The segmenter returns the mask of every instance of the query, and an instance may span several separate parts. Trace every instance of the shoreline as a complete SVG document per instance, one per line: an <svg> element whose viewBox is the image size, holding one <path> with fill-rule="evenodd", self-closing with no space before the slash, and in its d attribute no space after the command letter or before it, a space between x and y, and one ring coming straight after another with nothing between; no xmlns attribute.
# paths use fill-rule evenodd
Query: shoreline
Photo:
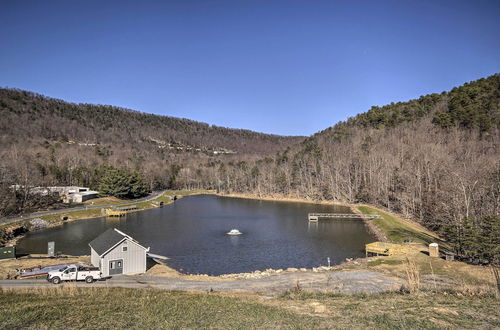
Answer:
<svg viewBox="0 0 500 330"><path fill-rule="evenodd" d="M260 196L249 194L237 194L233 193L229 194L221 193L216 193L217 196L234 198L247 199L267 201L289 202L300 203L304 203L322 205L331 205L342 206L351 208L352 205L344 202L340 202L323 200L313 200L290 197L286 197L281 195L267 196Z"/></svg>
<svg viewBox="0 0 500 330"><path fill-rule="evenodd" d="M108 207L99 208L88 210L70 211L67 213L57 213L58 220L52 221L43 218L45 217L54 215L55 214L50 214L38 217L28 217L24 219L1 225L0 228L10 229L10 233L25 226L29 226L31 220L39 218L47 222L48 224L45 228L41 228L36 230L31 230L25 227L27 231L14 237L10 241L5 242L4 246L13 246L21 239L25 237L27 233L39 230L58 227L71 222L83 220L90 220L107 216L101 213L97 215L93 214L73 217L70 214L74 212L91 211L97 211L101 212ZM128 211L127 213L132 213L149 210L156 208L160 208L174 203L173 199L165 202L163 206L154 205L153 202L163 198L163 197L176 195L178 200L187 196L191 196L203 194L216 194L213 190L200 191L198 190L192 192L185 190L180 190L178 191L168 191L154 199L146 202L140 202L148 204L143 208ZM66 221L61 219L65 216L69 217ZM131 202L126 204L133 204L135 201L129 201ZM173 192L173 194L168 193Z"/></svg>
<svg viewBox="0 0 500 330"><path fill-rule="evenodd" d="M248 199L266 201L304 203L322 205L334 205L348 207L353 214L365 215L356 207L361 206L369 206L378 210L380 209L374 206L363 204L350 204L342 202L310 200L297 198L293 198L281 196L269 196L263 197L247 194L232 194L216 193L208 192L197 192L190 194L178 195L178 198L194 195L207 194L214 194L221 197ZM157 262L163 269L157 271L169 277L187 277L195 279L206 278L221 278L220 276L211 276L207 274L185 274L174 269L164 262ZM363 217L362 220L369 233L373 235L376 240L385 241L389 241L384 231L377 227L374 222ZM248 276L252 278L255 274L274 273L273 269L267 270L255 270L248 273L226 274L222 274L223 278L239 278ZM57 227L69 222L99 218L103 216L95 216L84 216L80 218L70 218L64 221L49 222L49 225L44 229ZM31 231L28 231L10 240L7 245L14 245ZM130 213L143 211L154 208L158 208L160 206L153 206L152 201L150 201L151 206L144 208L130 211ZM351 258L347 259L331 267L342 267L343 264L350 262ZM360 258L355 258L355 260L366 260L365 256ZM173 204L173 200L163 205L165 206ZM291 267L291 269L297 269L297 271L304 271L303 269ZM25 224L30 219L26 219L21 221ZM401 220L409 222L406 218ZM164 195L157 197L161 199ZM18 222L10 225L19 224ZM288 270L279 270L285 272ZM396 215L400 218L402 216Z"/></svg>
<svg viewBox="0 0 500 330"><path fill-rule="evenodd" d="M360 266L366 263L368 259L363 257L358 258L348 258L338 264L334 264L330 266L322 265L308 268L300 267L277 268L257 269L239 273L225 273L218 275L212 275L201 273L184 273L170 266L165 262L154 258L150 258L155 264L149 267L146 272L139 275L146 276L181 279L193 281L232 281L240 279L260 279L265 277L295 273L320 273L330 271L351 270L353 266ZM9 259L1 264L0 279L15 279L16 275L15 269L23 269L51 265L55 263L82 263L90 265L90 255L63 255L52 258L48 257L43 254L31 254L15 259Z"/></svg>
<svg viewBox="0 0 500 330"><path fill-rule="evenodd" d="M283 195L265 196L258 196L250 194L239 194L233 193L229 194L221 193L216 193L212 191L194 192L190 194L188 190L186 195L179 195L178 198L203 194L214 194L217 196L233 198L259 200L264 201L303 203L322 205L340 206L349 208L352 213L362 215L364 214L356 208L356 204L349 204L344 202L340 202L323 200L313 200L289 197L281 196ZM54 228L74 221L96 219L105 215L84 215L80 217L70 217L72 215L61 213L58 221L50 221L44 220L48 222L48 226L42 229ZM384 241L388 241L387 236L372 222L364 218L362 220L370 233L378 240ZM161 207L153 204L154 201L163 197L165 193L156 199L148 202L147 203L151 204L144 208L128 211L130 213L138 212ZM33 231L29 230L28 231L11 239L5 243L5 246L13 246L28 233ZM25 219L20 221L5 225L5 228L14 227L14 230L21 227L34 218L30 219ZM175 201L169 201L162 206L166 206L171 204ZM64 215L68 216L68 220L60 220ZM101 211L105 208L95 209ZM180 193L186 191L177 191Z"/></svg>

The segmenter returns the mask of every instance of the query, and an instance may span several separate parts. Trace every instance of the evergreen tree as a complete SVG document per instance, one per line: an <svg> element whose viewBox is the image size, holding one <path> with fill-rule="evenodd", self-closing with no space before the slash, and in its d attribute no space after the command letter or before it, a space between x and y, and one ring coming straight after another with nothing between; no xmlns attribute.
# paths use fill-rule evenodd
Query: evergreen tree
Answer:
<svg viewBox="0 0 500 330"><path fill-rule="evenodd" d="M143 177L138 172L108 167L102 178L99 186L99 190L101 194L113 196L120 198L138 198L147 195L148 189Z"/></svg>

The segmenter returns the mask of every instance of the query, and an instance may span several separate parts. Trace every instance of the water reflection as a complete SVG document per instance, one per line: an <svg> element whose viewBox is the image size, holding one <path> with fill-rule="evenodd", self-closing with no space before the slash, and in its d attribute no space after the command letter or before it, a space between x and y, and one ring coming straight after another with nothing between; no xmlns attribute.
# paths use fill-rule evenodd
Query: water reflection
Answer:
<svg viewBox="0 0 500 330"><path fill-rule="evenodd" d="M308 232L310 235L314 235L318 233L319 228L319 223L317 222L313 222L309 221L308 224Z"/></svg>
<svg viewBox="0 0 500 330"><path fill-rule="evenodd" d="M229 238L232 246L237 246L239 241L239 236L229 235Z"/></svg>

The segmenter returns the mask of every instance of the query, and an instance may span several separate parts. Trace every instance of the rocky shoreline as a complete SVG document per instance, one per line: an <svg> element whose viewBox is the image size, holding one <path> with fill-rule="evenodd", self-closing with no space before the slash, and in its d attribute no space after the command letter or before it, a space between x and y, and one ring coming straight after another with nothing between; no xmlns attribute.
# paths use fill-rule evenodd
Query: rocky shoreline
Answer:
<svg viewBox="0 0 500 330"><path fill-rule="evenodd" d="M304 268L296 268L292 267L285 269L268 269L261 271L257 270L253 272L245 273L224 274L217 276L225 279L243 279L260 278L277 275L285 273L306 272L311 271L315 273L322 272L330 271L334 269L334 267L322 266L314 267L310 269Z"/></svg>

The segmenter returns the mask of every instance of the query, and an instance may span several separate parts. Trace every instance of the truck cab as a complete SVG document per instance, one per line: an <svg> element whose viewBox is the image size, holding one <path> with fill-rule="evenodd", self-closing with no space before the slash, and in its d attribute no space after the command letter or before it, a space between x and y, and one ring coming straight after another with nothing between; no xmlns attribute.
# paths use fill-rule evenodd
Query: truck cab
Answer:
<svg viewBox="0 0 500 330"><path fill-rule="evenodd" d="M72 265L73 266L68 266L65 268L63 268L63 270L61 273L61 280L63 281L67 281L76 280L77 278L77 267Z"/></svg>

